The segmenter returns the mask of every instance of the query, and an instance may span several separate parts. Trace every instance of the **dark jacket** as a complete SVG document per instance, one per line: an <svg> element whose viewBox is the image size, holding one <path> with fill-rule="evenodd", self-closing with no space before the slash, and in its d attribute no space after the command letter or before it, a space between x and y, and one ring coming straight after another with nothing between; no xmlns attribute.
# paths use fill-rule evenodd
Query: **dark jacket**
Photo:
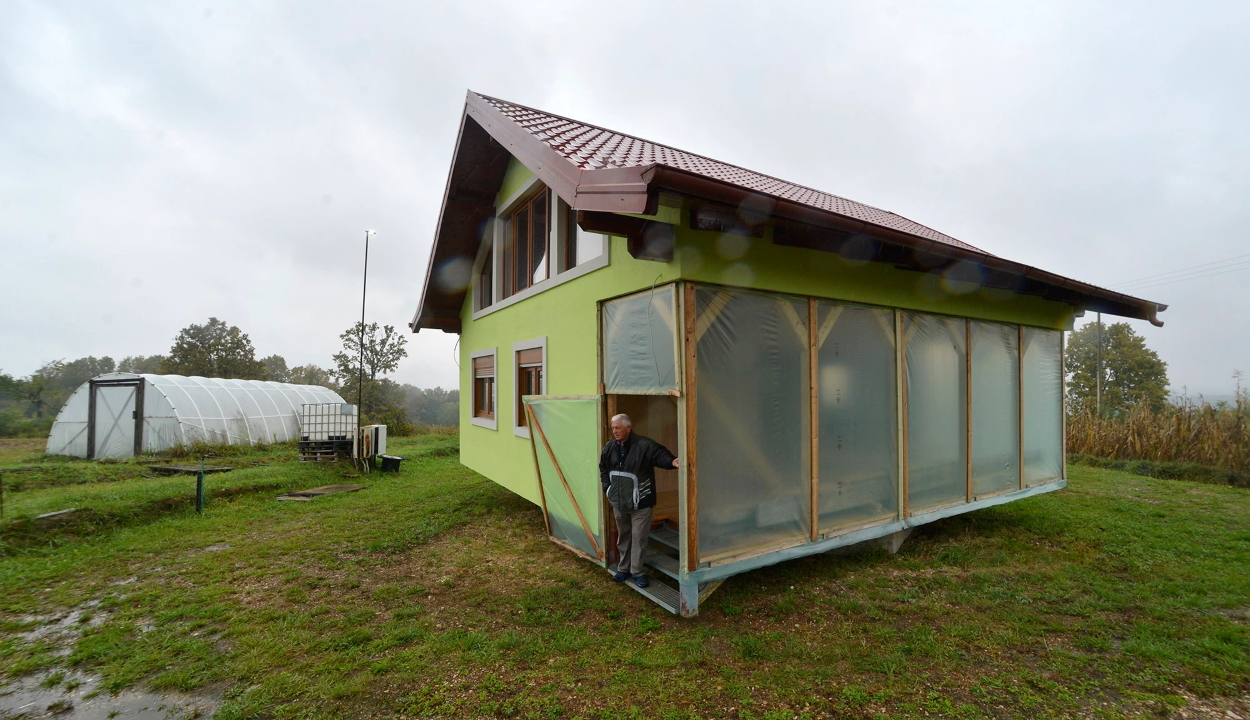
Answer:
<svg viewBox="0 0 1250 720"><path fill-rule="evenodd" d="M625 451L622 456L620 443L614 439L608 442L601 453L599 468L602 488L610 503L619 510L633 510L653 507L656 503L654 467L671 469L675 457L668 449L651 439L632 432L623 445Z"/></svg>

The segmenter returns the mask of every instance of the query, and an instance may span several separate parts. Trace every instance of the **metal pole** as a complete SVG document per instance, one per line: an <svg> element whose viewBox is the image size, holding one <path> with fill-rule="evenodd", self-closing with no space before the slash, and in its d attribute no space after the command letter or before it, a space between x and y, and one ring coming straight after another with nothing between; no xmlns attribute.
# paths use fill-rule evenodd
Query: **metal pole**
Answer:
<svg viewBox="0 0 1250 720"><path fill-rule="evenodd" d="M1101 417L1101 389L1103 372L1102 341L1102 329L1101 312L1097 312L1097 339L1096 406L1097 417Z"/></svg>
<svg viewBox="0 0 1250 720"><path fill-rule="evenodd" d="M196 493L196 510L197 514L202 514L203 510L204 486L205 456L201 456L201 467L197 476Z"/></svg>
<svg viewBox="0 0 1250 720"><path fill-rule="evenodd" d="M362 417L363 377L364 367L363 363L364 351L365 309L367 286L367 271L369 238L374 232L366 230L365 235L366 245L365 243L364 266L362 285L362 311L359 336L360 352L358 379L358 417Z"/></svg>

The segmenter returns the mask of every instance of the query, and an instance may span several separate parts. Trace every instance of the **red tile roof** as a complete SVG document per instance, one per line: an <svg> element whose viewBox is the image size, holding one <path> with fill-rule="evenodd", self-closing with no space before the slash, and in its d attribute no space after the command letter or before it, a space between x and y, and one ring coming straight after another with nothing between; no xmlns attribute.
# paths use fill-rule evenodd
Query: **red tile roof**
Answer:
<svg viewBox="0 0 1250 720"><path fill-rule="evenodd" d="M701 176L867 223L987 255L986 251L891 212L664 145L483 95L478 96L487 103L582 171L659 165Z"/></svg>

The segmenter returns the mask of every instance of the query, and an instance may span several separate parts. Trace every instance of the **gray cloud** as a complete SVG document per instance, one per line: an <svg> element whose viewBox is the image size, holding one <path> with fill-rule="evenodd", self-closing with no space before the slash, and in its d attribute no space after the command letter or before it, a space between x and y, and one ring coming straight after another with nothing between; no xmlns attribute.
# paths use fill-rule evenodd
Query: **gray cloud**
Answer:
<svg viewBox="0 0 1250 720"><path fill-rule="evenodd" d="M163 352L181 326L217 315L248 330L259 352L327 365L339 333L358 317L360 253L366 227L379 231L371 247L370 319L402 326L416 305L466 88L472 89L687 149L899 212L991 252L1103 285L1247 252L1250 140L1246 133L1249 7L1234 3L1166 4L836 3L811 4L639 3L629 6L589 3L95 3L15 2L0 6L0 238L8 271L0 291L0 368L23 375L50 358ZM1175 385L1226 392L1234 368L1249 369L1245 312L1250 274L1232 274L1140 291L1170 305L1164 329L1133 323L1170 364ZM454 337L426 331L416 336L398 378L421 385L455 385Z"/></svg>

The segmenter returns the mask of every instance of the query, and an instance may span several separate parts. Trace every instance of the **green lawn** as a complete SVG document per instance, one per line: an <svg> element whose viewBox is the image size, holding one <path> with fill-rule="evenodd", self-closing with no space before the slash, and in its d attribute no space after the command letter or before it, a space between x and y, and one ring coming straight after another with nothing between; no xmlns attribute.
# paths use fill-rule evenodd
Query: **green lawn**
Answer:
<svg viewBox="0 0 1250 720"><path fill-rule="evenodd" d="M732 577L708 600L700 617L683 621L608 579L603 571L545 540L539 509L457 464L455 436L391 440L391 451L407 457L401 474L355 478L350 468L293 463L293 448L279 447L223 459L238 470L209 477L210 501L202 518L192 511L193 477L146 479L141 464L55 460L0 447L0 468L39 467L6 477L22 489L7 491L0 536L0 673L10 676L58 666L96 671L115 689L135 685L223 694L222 718L281 717L759 718L846 717L1113 717L1168 714L1194 697L1250 695L1250 491L1071 466L1069 489L918 528L898 555L818 556ZM91 601L90 622L65 657L48 641L25 642L18 634ZM275 494L348 479L368 489L307 502L274 502ZM68 507L84 508L77 519L57 527L22 518Z"/></svg>

